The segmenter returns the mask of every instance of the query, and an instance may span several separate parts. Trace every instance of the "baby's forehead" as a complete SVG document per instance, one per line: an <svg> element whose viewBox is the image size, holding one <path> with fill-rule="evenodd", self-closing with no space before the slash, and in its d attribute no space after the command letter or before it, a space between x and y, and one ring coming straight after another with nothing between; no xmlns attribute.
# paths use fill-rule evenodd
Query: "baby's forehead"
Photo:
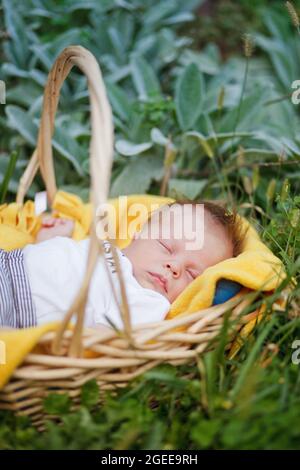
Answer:
<svg viewBox="0 0 300 470"><path fill-rule="evenodd" d="M204 226L204 213L203 209L196 211L195 207L191 205L188 207L181 205L172 205L170 206L164 206L154 212L149 220L150 229L155 231L163 238L174 238L178 239L185 238L187 232L196 232L201 230Z"/></svg>
<svg viewBox="0 0 300 470"><path fill-rule="evenodd" d="M222 238L227 237L224 228L216 221L211 213L205 208L204 204L186 204L180 204L164 205L152 213L148 221L155 231L164 238L174 238L174 233L176 233L175 238L179 239L184 238L191 232L200 234L202 232L209 236L209 234ZM165 237L163 233L167 234Z"/></svg>
<svg viewBox="0 0 300 470"><path fill-rule="evenodd" d="M196 220L202 223L207 222L209 218L206 210L203 204L185 204L179 204L165 205L161 207L152 213L148 221L161 225L160 226L166 225L170 225L170 223L174 223L176 226L180 223L191 224L195 222Z"/></svg>

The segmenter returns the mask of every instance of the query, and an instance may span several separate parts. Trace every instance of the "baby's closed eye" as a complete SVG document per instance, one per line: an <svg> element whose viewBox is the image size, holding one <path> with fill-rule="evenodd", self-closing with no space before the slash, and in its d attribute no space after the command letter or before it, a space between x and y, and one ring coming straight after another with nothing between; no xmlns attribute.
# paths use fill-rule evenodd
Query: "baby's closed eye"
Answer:
<svg viewBox="0 0 300 470"><path fill-rule="evenodd" d="M187 271L192 280L196 279L196 277L200 274L192 270L188 269L185 271Z"/></svg>
<svg viewBox="0 0 300 470"><path fill-rule="evenodd" d="M158 241L158 242L167 252L171 254L172 253L172 249L171 248L166 242L159 240Z"/></svg>

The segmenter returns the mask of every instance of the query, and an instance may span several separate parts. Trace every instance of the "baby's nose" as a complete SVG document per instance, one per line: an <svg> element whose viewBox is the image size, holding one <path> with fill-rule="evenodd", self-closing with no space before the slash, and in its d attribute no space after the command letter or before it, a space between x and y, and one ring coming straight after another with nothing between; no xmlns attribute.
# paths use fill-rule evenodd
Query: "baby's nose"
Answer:
<svg viewBox="0 0 300 470"><path fill-rule="evenodd" d="M174 277L178 278L181 274L181 269L179 263L171 262L173 263L167 263L166 266L168 270L169 268L172 272L173 276Z"/></svg>

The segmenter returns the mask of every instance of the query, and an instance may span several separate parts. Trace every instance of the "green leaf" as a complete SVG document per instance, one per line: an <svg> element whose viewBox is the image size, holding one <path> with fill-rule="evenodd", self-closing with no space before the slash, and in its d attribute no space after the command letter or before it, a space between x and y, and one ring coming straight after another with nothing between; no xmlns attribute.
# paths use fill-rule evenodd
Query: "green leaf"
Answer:
<svg viewBox="0 0 300 470"><path fill-rule="evenodd" d="M188 137L192 137L196 138L202 147L206 155L210 157L211 158L213 158L214 155L213 150L210 144L207 140L207 138L200 133L195 131L191 131L193 132L188 132L184 135Z"/></svg>
<svg viewBox="0 0 300 470"><path fill-rule="evenodd" d="M22 105L28 108L32 105L33 102L41 96L41 89L37 85L30 82L26 83L26 82L21 85L18 85L9 89L6 94L6 102Z"/></svg>
<svg viewBox="0 0 300 470"><path fill-rule="evenodd" d="M52 143L53 147L63 156L72 163L78 174L82 176L84 173L81 167L80 163L86 156L86 151L78 144L76 140L71 138L62 128L56 128ZM17 106L11 106L6 106L6 111L8 118L8 123L10 127L17 130L31 146L36 147L38 129L37 125L30 115Z"/></svg>
<svg viewBox="0 0 300 470"><path fill-rule="evenodd" d="M264 124L267 117L267 109L263 105L270 95L270 90L266 89L262 86L254 86L251 94L243 98L240 108L238 104L224 115L220 121L219 131L227 133L234 131L237 116L239 115L239 122L237 131L241 130L244 131L251 131L258 128Z"/></svg>
<svg viewBox="0 0 300 470"><path fill-rule="evenodd" d="M182 130L186 130L191 129L202 110L203 79L198 67L193 63L185 68L183 72L179 77L176 84L175 97L176 112L179 124Z"/></svg>
<svg viewBox="0 0 300 470"><path fill-rule="evenodd" d="M181 23L185 23L191 21L193 21L195 17L194 14L193 14L189 12L181 12L170 17L164 21L164 24L169 25L173 25Z"/></svg>
<svg viewBox="0 0 300 470"><path fill-rule="evenodd" d="M99 399L99 386L96 381L95 379L89 381L82 386L81 393L81 404L87 407L88 408L90 408L97 404Z"/></svg>
<svg viewBox="0 0 300 470"><path fill-rule="evenodd" d="M158 128L152 128L151 133L151 138L153 142L164 147L168 144L169 140Z"/></svg>
<svg viewBox="0 0 300 470"><path fill-rule="evenodd" d="M31 116L19 107L12 105L8 105L5 109L8 119L8 123L9 127L18 131L22 136L25 140L33 146L35 146L37 138L37 133L38 129Z"/></svg>
<svg viewBox="0 0 300 470"><path fill-rule="evenodd" d="M175 178L170 178L168 186L170 195L174 193L178 195L194 200L202 191L207 184L207 180L196 181L192 180L179 179Z"/></svg>
<svg viewBox="0 0 300 470"><path fill-rule="evenodd" d="M135 88L139 95L139 100L146 100L156 95L160 95L161 94L159 82L153 70L143 57L135 53L131 57L131 62L130 60L132 77Z"/></svg>
<svg viewBox="0 0 300 470"><path fill-rule="evenodd" d="M154 155L148 156L132 157L131 161L127 164L122 172L117 176L112 185L110 197L115 197L120 195L133 194L143 194L148 190L153 179L157 179L160 180L163 176L163 158Z"/></svg>
<svg viewBox="0 0 300 470"><path fill-rule="evenodd" d="M123 121L128 122L131 110L131 106L126 94L120 87L113 83L106 83L109 99L112 106L113 110Z"/></svg>
<svg viewBox="0 0 300 470"><path fill-rule="evenodd" d="M15 151L13 151L10 156L9 162L2 182L0 190L0 204L4 203L9 185L9 183L12 177L16 164L18 156L18 153Z"/></svg>
<svg viewBox="0 0 300 470"><path fill-rule="evenodd" d="M116 27L112 26L110 26L107 32L114 50L114 55L120 60L122 60L122 56L123 58L125 53L124 49L124 45L122 41L122 37L120 33Z"/></svg>
<svg viewBox="0 0 300 470"><path fill-rule="evenodd" d="M244 156L246 162L247 158L251 163L265 161L271 160L269 161L277 161L278 159L278 153L275 152L271 150L267 150L262 148L245 148L247 149L243 149L243 158ZM232 160L234 160L239 154L238 150L237 152L232 153Z"/></svg>
<svg viewBox="0 0 300 470"><path fill-rule="evenodd" d="M29 74L29 72L24 70L20 68L16 65L12 63L4 63L2 67L2 72L7 76L20 77L24 78L28 78Z"/></svg>
<svg viewBox="0 0 300 470"><path fill-rule="evenodd" d="M212 158L214 155L214 151L216 147L220 147L222 144L226 144L229 140L229 144L234 138L234 141L239 140L245 138L250 138L255 136L255 134L251 132L237 132L217 133L206 136L198 132L195 131L185 132L184 136L197 139L204 151L206 155Z"/></svg>
<svg viewBox="0 0 300 470"><path fill-rule="evenodd" d="M21 67L28 66L28 58L30 53L29 48L28 31L30 27L27 26L23 20L22 16L19 14L15 4L10 0L3 0L3 5L5 26L10 36L10 40L8 44L6 44L6 48L10 51L12 62Z"/></svg>
<svg viewBox="0 0 300 470"><path fill-rule="evenodd" d="M242 388L246 380L247 376L251 373L251 369L252 369L254 365L259 352L264 342L274 325L276 321L276 317L272 317L264 326L261 331L259 335L246 360L241 367L235 384L231 391L231 397L235 398Z"/></svg>
<svg viewBox="0 0 300 470"><path fill-rule="evenodd" d="M71 407L71 400L68 394L64 393L64 394L51 393L44 399L44 403L43 401L45 411L49 414L57 415L65 414L69 412Z"/></svg>
<svg viewBox="0 0 300 470"><path fill-rule="evenodd" d="M76 140L71 138L63 129L56 127L54 136L52 139L52 144L55 149L63 156L72 163L75 169L79 175L83 176L84 174L83 170L80 163L86 158L88 152L83 149L77 142Z"/></svg>
<svg viewBox="0 0 300 470"><path fill-rule="evenodd" d="M223 133L218 133L211 135L210 135L205 138L207 142L211 145L216 144L220 145L229 140L233 139L250 138L256 135L252 132L225 132Z"/></svg>
<svg viewBox="0 0 300 470"><path fill-rule="evenodd" d="M145 12L143 20L144 20L145 24L157 24L165 18L167 17L167 18L174 14L176 12L177 8L176 2L174 0L170 0L166 2L162 2L158 5L154 4L150 9L149 6Z"/></svg>
<svg viewBox="0 0 300 470"><path fill-rule="evenodd" d="M219 60L218 51L217 47L213 44L208 44L204 51L200 53L187 49L183 52L181 59L182 64L186 66L190 63L195 63L198 67L200 71L207 74L214 75L219 72ZM213 50L212 52L213 47L217 49L217 51Z"/></svg>
<svg viewBox="0 0 300 470"><path fill-rule="evenodd" d="M118 140L115 145L116 149L121 155L128 156L137 155L146 151L152 147L154 143L150 142L147 142L139 144L135 144L130 142L126 140Z"/></svg>
<svg viewBox="0 0 300 470"><path fill-rule="evenodd" d="M191 433L191 437L197 446L201 448L206 448L212 446L214 438L220 431L221 427L221 423L219 419L215 419L207 420L202 419L192 428Z"/></svg>

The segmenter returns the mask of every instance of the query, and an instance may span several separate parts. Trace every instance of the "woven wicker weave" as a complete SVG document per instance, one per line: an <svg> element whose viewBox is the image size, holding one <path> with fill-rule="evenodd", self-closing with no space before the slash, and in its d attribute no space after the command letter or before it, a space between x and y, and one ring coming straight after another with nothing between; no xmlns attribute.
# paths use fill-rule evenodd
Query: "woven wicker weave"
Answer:
<svg viewBox="0 0 300 470"><path fill-rule="evenodd" d="M68 392L73 399L74 407L78 406L81 386L92 378L96 379L101 391L124 386L131 380L146 371L163 362L175 365L194 362L200 354L214 346L214 340L218 335L223 324L223 316L227 311L231 318L237 320L231 328L231 338L226 348L230 348L233 336L241 326L262 315L265 308L265 303L251 312L251 306L259 294L244 288L233 298L223 304L190 314L161 322L132 328L124 289L121 289L123 300L121 310L124 327L124 332L101 332L83 327L84 310L89 284L98 256L102 256L101 245L96 237L95 222L91 229L91 239L89 257L85 281L77 298L57 331L48 332L41 337L37 345L14 372L9 382L0 392L0 408L13 410L19 414L28 415L36 425L42 427L45 416L42 403L44 397L50 392ZM21 180L16 202L23 203L24 197L39 167L45 184L50 205L57 191L52 157L51 138L54 131L54 122L61 86L75 64L87 77L90 96L92 137L90 147L91 183L91 198L94 208L105 202L108 194L113 151L113 133L111 109L107 99L99 66L91 53L80 46L70 46L62 52L51 69L45 89L42 116L36 149ZM69 328L69 320L73 314L77 314L75 328ZM124 284L118 269L121 288ZM117 257L113 248L115 262Z"/></svg>

